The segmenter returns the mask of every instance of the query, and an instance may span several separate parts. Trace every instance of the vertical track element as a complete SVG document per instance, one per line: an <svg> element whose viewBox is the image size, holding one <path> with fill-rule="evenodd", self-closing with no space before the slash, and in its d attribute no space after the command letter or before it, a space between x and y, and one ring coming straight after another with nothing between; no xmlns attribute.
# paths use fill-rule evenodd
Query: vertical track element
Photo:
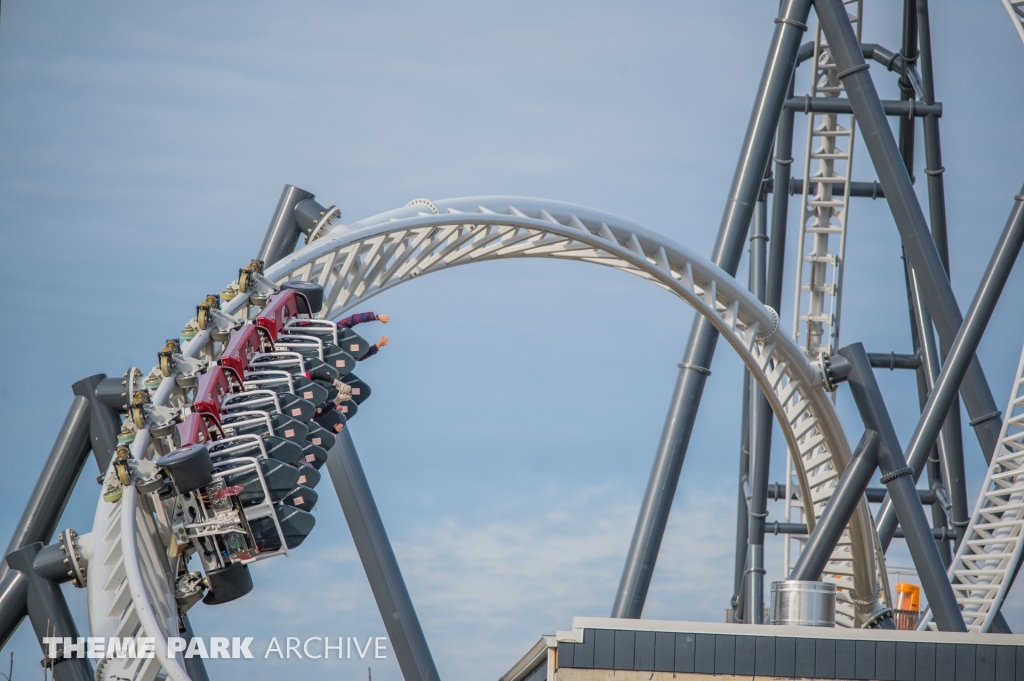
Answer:
<svg viewBox="0 0 1024 681"><path fill-rule="evenodd" d="M802 197L794 307L793 337L810 358L823 351L832 352L838 345L842 279L851 182L851 173L855 128L853 115L809 112ZM816 33L811 97L839 97L846 91L838 77L838 71L819 23ZM859 41L861 36L862 0L844 0Z"/></svg>
<svg viewBox="0 0 1024 681"><path fill-rule="evenodd" d="M988 632L1012 582L1012 568L1024 546L1024 441L1024 348L1021 356L998 442L974 513L948 573L969 631ZM930 612L922 621L920 628L926 627L931 621Z"/></svg>
<svg viewBox="0 0 1024 681"><path fill-rule="evenodd" d="M823 351L831 353L838 346L842 280L851 185L851 173L856 119L851 115L809 112L804 162L804 181L802 190L793 319L793 339L812 361ZM810 96L838 98L845 93L820 23L816 30L814 49L814 70ZM786 522L806 522L806 507L803 501L792 450L786 462L786 497L784 508ZM853 621L854 608L848 597L852 579L852 569L849 574L833 572L838 584L837 614L841 620ZM784 575L790 573L806 541L805 535L790 535L785 539L783 555ZM827 466L813 467L806 461L815 458L813 447L799 467L808 471L809 477L833 485L832 478L838 479L836 471ZM860 41L863 9L862 0L843 0ZM840 540L837 553L849 546L850 539L847 531Z"/></svg>

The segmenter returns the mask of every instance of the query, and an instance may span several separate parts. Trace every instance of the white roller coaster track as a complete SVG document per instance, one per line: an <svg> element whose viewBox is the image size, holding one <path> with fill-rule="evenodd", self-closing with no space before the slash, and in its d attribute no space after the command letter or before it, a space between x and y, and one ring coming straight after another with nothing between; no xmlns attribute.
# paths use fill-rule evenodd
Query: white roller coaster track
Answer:
<svg viewBox="0 0 1024 681"><path fill-rule="evenodd" d="M838 346L842 282L850 194L853 150L856 125L853 115L809 112L804 161L804 181L802 190L794 298L793 338L812 361L823 351L832 352ZM819 22L816 31L810 97L838 97L845 92ZM804 522L803 507L795 474L795 465L791 455L787 457L786 474L787 486L784 508L785 522ZM807 538L788 534L784 541L783 574L790 573L795 556L802 548ZM860 42L863 6L862 0L843 0ZM815 192L811 193L811 182L815 182Z"/></svg>
<svg viewBox="0 0 1024 681"><path fill-rule="evenodd" d="M1024 40L1024 0L1002 0L1003 4L1007 10L1013 22L1015 28L1023 42Z"/></svg>
<svg viewBox="0 0 1024 681"><path fill-rule="evenodd" d="M948 573L969 631L987 632L1011 585L1012 570L1024 548L1024 349L1021 356L999 438L976 507ZM920 628L927 627L931 622L930 611L922 619Z"/></svg>
<svg viewBox="0 0 1024 681"><path fill-rule="evenodd" d="M777 333L778 317L731 277L699 255L646 228L613 215L565 203L524 198L478 197L432 203L424 201L335 230L272 265L264 275L275 282L297 279L319 282L325 289L324 318L334 318L376 294L427 273L469 263L511 258L540 257L602 264L639 276L677 295L709 319L744 362L765 393L791 449L800 452L802 498L813 500L814 519L820 514L851 454L847 439L817 373L799 348L783 333ZM135 635L157 637L157 658L137 666L129 660L111 660L97 669L97 679L152 680L163 667L174 681L188 678L179 661L167 659L164 640L175 629L171 575L175 574L160 537L160 512L142 511L133 489L127 489L121 502L98 501L89 584L90 625L94 636ZM878 587L876 563L881 557L866 505L862 503L824 573L848 594L854 591L866 605L843 610L838 621L847 626L859 625L871 612L878 592L889 603L888 593ZM222 351L206 329L182 347L186 356L213 359ZM222 312L240 321L249 315L248 295L242 294L224 305ZM164 405L176 395L173 376L165 379L153 396L153 405ZM155 453L143 429L131 448L136 458L151 458Z"/></svg>
<svg viewBox="0 0 1024 681"><path fill-rule="evenodd" d="M821 351L832 352L838 343L843 269L845 250L855 129L855 120L852 115L809 112L805 159L794 305L793 335L809 358L816 358ZM846 93L819 23L815 39L814 70L810 97L836 98ZM860 42L862 0L844 0L857 35ZM816 191L811 193L812 182Z"/></svg>

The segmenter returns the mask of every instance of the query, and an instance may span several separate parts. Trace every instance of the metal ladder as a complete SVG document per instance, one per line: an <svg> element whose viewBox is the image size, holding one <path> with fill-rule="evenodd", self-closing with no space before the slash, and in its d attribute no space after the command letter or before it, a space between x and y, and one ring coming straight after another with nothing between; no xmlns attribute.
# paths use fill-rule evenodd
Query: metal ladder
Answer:
<svg viewBox="0 0 1024 681"><path fill-rule="evenodd" d="M969 523L963 540L950 566L948 574L969 631L987 632L1004 599L1011 582L1013 568L1024 546L1024 431L1024 348L1021 356L997 445L975 510ZM919 628L926 628L932 620L930 611L923 617Z"/></svg>
<svg viewBox="0 0 1024 681"><path fill-rule="evenodd" d="M841 290L850 190L855 121L852 115L830 114L808 112L808 125L804 161L804 178L801 204L792 337L813 362L821 351L832 352L838 343ZM845 92L819 22L816 30L814 56L814 71L809 97L839 97ZM800 497L792 451L786 460L786 495L784 507L785 522L806 522L806 506ZM836 581L840 591L837 607L837 624L852 626L853 606L842 597L843 586L853 586L847 575L832 574L830 581ZM806 536L787 535L783 547L783 571L787 576L806 541ZM859 41L861 37L863 0L843 0ZM833 470L817 470L810 473L812 477L835 475ZM850 540L845 532L838 549Z"/></svg>
<svg viewBox="0 0 1024 681"><path fill-rule="evenodd" d="M810 358L816 358L819 352L832 350L838 343L842 279L849 201L855 122L853 115L809 112L805 158L794 306L793 337ZM814 72L810 97L837 97L845 92L819 23L815 37ZM862 0L844 0L848 11L859 41L861 37Z"/></svg>
<svg viewBox="0 0 1024 681"><path fill-rule="evenodd" d="M1009 13L1015 28L1024 42L1024 0L1002 0L1003 4Z"/></svg>

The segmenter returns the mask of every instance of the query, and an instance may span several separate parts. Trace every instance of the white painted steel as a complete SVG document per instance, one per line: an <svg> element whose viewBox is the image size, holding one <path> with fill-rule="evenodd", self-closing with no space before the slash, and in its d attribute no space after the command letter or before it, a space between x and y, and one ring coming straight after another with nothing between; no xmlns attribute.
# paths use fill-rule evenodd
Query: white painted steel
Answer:
<svg viewBox="0 0 1024 681"><path fill-rule="evenodd" d="M707 316L750 366L778 416L791 447L801 452L799 483L815 507L812 527L849 457L849 448L830 403L820 388L816 371L792 342L775 333L764 346L749 337L748 324L758 324L760 329L774 322L760 303L732 278L700 256L639 225L609 214L568 204L515 197L480 197L431 203L426 201L357 223L344 231L337 230L316 244L316 251L299 250L270 269L266 274L279 283L287 278L316 280L325 287L325 315L333 317L380 292L422 274L472 262L513 257L539 257L577 260L607 265L642 277L677 294ZM853 526L855 538L846 533L827 571L845 600L854 586L855 560L868 572L874 572L873 533L866 506L859 510ZM864 577L855 590L867 601L877 594L875 577ZM851 606L840 613L840 624L853 625L856 617Z"/></svg>
<svg viewBox="0 0 1024 681"><path fill-rule="evenodd" d="M1011 572L1024 546L1024 431L1024 348L1022 353L997 444L975 509L960 546L950 566L948 574L969 631L987 633L1013 581ZM930 611L922 616L919 628L927 628L932 620Z"/></svg>
<svg viewBox="0 0 1024 681"><path fill-rule="evenodd" d="M809 358L816 358L821 351L832 352L838 345L842 282L851 181L851 172L856 124L853 115L809 112L804 164L804 179L801 205L794 304L793 335ZM819 22L816 33L811 97L839 98L845 91ZM861 36L862 0L843 0L859 40ZM842 190L840 197L834 196L836 186ZM809 193L813 182L816 189L814 194Z"/></svg>
<svg viewBox="0 0 1024 681"><path fill-rule="evenodd" d="M815 522L852 454L839 420L820 384L820 377L797 346L777 330L777 316L722 270L694 252L642 226L607 213L565 203L524 198L480 197L430 203L423 201L331 231L270 267L265 276L278 283L291 279L316 281L325 287L324 317L335 318L376 294L427 273L469 263L511 258L534 257L581 261L609 266L641 277L679 296L707 318L741 357L765 393L791 448L800 453L799 479L804 498L813 499ZM94 526L95 545L89 583L90 626L95 635L167 636L167 603L173 603L172 565L157 528L140 509L137 494L127 490L119 503L98 502ZM877 594L876 561L882 560L866 506L862 503L827 568L825 575L847 594L852 590L869 602ZM174 681L186 679L178 661L166 659L165 646L158 645L158 660L133 669L116 659L97 668L97 679L124 678L149 681L163 668ZM182 346L184 356L215 360L223 349L206 329ZM240 322L251 315L246 293L223 305L222 314ZM166 378L152 396L153 405L166 406L179 402L172 377ZM156 454L144 429L131 448L136 459L150 459ZM856 615L839 613L839 624L854 626L871 610L865 605Z"/></svg>
<svg viewBox="0 0 1024 681"><path fill-rule="evenodd" d="M1007 10L1013 22L1015 28L1023 42L1024 40L1024 0L1002 0L1003 4Z"/></svg>

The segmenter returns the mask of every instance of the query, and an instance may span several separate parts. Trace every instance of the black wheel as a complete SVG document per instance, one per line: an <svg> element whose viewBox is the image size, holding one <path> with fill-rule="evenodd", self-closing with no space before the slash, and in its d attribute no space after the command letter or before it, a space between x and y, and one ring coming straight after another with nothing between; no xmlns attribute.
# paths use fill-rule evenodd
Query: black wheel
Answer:
<svg viewBox="0 0 1024 681"><path fill-rule="evenodd" d="M202 601L207 604L221 604L235 600L249 593L253 588L253 582L246 564L234 562L224 568L207 572L207 579L210 589Z"/></svg>
<svg viewBox="0 0 1024 681"><path fill-rule="evenodd" d="M316 314L320 312L323 305L324 291L322 286L311 282L301 281L288 281L281 285L282 290L293 290L304 295L309 303L311 314Z"/></svg>
<svg viewBox="0 0 1024 681"><path fill-rule="evenodd" d="M161 467L170 477L175 487L179 493L191 492L208 484L213 480L213 467L208 448L202 444L195 444L188 447L176 450L165 455L156 461L157 466Z"/></svg>

